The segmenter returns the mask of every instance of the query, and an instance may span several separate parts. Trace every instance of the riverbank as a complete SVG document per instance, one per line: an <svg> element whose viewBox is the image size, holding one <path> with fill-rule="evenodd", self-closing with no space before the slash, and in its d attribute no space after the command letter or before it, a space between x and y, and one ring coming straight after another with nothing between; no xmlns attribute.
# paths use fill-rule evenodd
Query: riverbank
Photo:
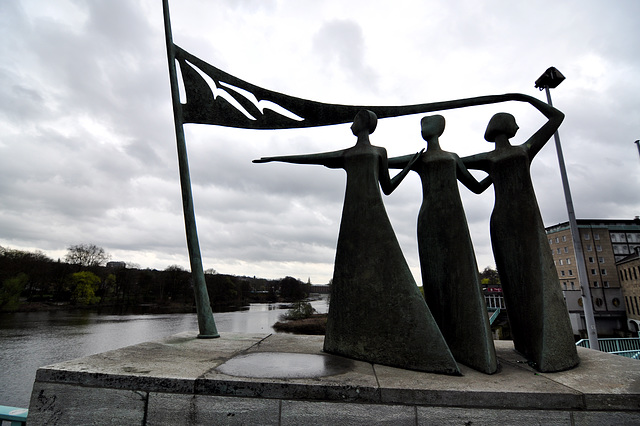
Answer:
<svg viewBox="0 0 640 426"><path fill-rule="evenodd" d="M149 304L131 305L125 306L113 304L101 305L76 305L68 303L54 303L32 302L27 302L21 304L17 309L9 311L0 311L0 314L26 313L39 312L66 311L83 311L100 313L119 314L136 314L147 313L156 314L179 313L191 313L195 312L195 307L190 304Z"/></svg>
<svg viewBox="0 0 640 426"><path fill-rule="evenodd" d="M157 314L185 314L196 313L196 307L191 303L146 303L126 305L112 303L104 304L85 305L62 302L22 302L17 309L8 311L0 310L0 315L16 313L46 312L57 311L76 311L93 312L99 314L122 315ZM294 302L290 300L267 301L260 299L254 300L246 300L243 304L237 305L212 305L213 312L218 313L239 311L248 309L251 304L265 303L274 305L281 309L289 309ZM314 301L322 299L317 297L310 297L304 301Z"/></svg>

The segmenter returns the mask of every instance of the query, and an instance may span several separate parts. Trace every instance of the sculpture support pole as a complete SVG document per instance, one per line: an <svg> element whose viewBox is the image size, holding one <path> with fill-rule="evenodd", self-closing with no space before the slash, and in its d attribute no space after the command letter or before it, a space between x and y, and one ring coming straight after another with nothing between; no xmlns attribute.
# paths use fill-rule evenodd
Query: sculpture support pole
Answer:
<svg viewBox="0 0 640 426"><path fill-rule="evenodd" d="M599 345L597 331L594 317L592 301L588 277L585 264L584 256L575 214L562 150L558 131L556 130L554 136L559 164L561 176L567 208L572 239L578 272L578 279L581 287L583 300L583 305L590 349L599 350ZM547 103L552 106L549 86L544 85L547 98Z"/></svg>
<svg viewBox="0 0 640 426"><path fill-rule="evenodd" d="M169 14L168 0L163 0L163 10L167 51L174 119L178 156L183 208L189 257L191 268L199 329L198 338L212 338L219 337L213 316L205 280L200 251L193 202L186 145L185 141L182 116L182 109L179 97L175 60L174 45L172 39Z"/></svg>

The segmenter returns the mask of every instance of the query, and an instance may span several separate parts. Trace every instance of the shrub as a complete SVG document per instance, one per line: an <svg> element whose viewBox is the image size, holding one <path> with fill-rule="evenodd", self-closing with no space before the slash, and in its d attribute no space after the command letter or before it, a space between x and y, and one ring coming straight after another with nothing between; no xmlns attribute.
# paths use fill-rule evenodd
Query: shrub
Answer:
<svg viewBox="0 0 640 426"><path fill-rule="evenodd" d="M293 308L290 309L285 313L281 315L281 320L296 320L308 318L316 312L309 302L296 302Z"/></svg>

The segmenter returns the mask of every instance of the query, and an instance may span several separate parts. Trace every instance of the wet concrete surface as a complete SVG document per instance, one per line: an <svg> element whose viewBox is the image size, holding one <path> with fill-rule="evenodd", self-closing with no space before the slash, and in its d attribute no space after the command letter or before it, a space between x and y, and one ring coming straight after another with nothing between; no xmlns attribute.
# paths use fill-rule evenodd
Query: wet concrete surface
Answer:
<svg viewBox="0 0 640 426"><path fill-rule="evenodd" d="M309 378L329 376L346 373L353 368L353 361L349 359L326 354L308 354L277 352L262 352L238 356L220 365L217 369L221 373L232 376L241 377L270 378Z"/></svg>

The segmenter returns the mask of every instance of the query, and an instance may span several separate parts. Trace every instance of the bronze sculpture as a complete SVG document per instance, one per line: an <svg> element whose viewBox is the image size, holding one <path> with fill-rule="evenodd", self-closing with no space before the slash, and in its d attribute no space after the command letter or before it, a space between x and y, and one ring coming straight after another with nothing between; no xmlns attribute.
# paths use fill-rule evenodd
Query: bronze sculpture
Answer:
<svg viewBox="0 0 640 426"><path fill-rule="evenodd" d="M569 319L533 187L529 170L531 161L562 123L565 114L535 98L520 94L511 95L513 100L528 102L548 118L547 122L525 142L518 146L512 146L508 140L517 133L518 127L512 114L500 113L493 116L488 125L485 135L485 140L495 143L496 150L464 158L463 162L468 168L484 170L492 178L495 194L495 204L490 223L491 240L498 272L500 276L515 348L531 361L536 369L543 372L551 372L565 370L576 366L579 362Z"/></svg>
<svg viewBox="0 0 640 426"><path fill-rule="evenodd" d="M356 115L351 130L358 139L352 148L325 153L261 158L253 162L281 161L299 164L317 164L332 168L344 168L347 174L347 184L337 247L324 349L327 352L376 363L416 370L459 375L459 369L410 272L386 213L380 193L380 187L388 196L408 173L420 153L413 155L403 170L391 180L389 176L386 149L370 144L369 135L375 130L377 119L374 113L364 110Z"/></svg>
<svg viewBox="0 0 640 426"><path fill-rule="evenodd" d="M423 201L418 215L417 228L418 246L423 286L426 301L456 360L485 373L491 374L497 372L497 363L486 305L482 293L476 260L457 183L459 181L475 193L483 192L491 183L490 177L478 182L468 171L457 154L442 150L439 141L445 127L445 118L440 115L424 117L421 121L422 136L429 146L411 168L420 176L423 190ZM404 167L410 159L406 156L389 159L390 167Z"/></svg>

